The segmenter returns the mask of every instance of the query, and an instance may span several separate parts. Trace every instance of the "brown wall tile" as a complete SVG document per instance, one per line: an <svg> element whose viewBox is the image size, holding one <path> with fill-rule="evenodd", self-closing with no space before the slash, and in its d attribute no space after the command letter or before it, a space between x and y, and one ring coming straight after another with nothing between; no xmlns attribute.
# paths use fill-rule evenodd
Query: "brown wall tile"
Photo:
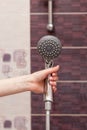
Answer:
<svg viewBox="0 0 87 130"><path fill-rule="evenodd" d="M54 7L53 8L54 12L86 12L87 10L87 1L86 0L82 1L84 0L66 0L68 1L60 0L54 0L53 3ZM43 1L39 0L38 1L32 0L31 3L31 12L47 12L47 2L49 1L45 0L41 0Z"/></svg>
<svg viewBox="0 0 87 130"><path fill-rule="evenodd" d="M51 130L86 130L87 128L87 117L70 117L66 116L64 117L51 117ZM45 117L32 117L33 127L32 125L32 130L38 129L45 130Z"/></svg>
<svg viewBox="0 0 87 130"><path fill-rule="evenodd" d="M60 66L59 75L59 79L62 80L87 80L87 55L86 56L87 52L87 49L62 49L62 51L58 58L57 57L54 61L55 64L53 65L55 65L59 64ZM32 59L31 63L32 69L31 68L32 72L43 69L44 67L45 62L39 54L37 50L38 49L33 49L35 50L31 50L31 59Z"/></svg>
<svg viewBox="0 0 87 130"><path fill-rule="evenodd" d="M39 39L45 35L51 34L56 36L57 37L61 40L63 46L86 46L87 44L87 19L86 15L71 15L73 16L69 15L55 15L54 18L54 23L55 29L54 27L54 32L50 33L47 31L46 27L48 22L47 20L47 16L41 15L34 15L36 16L31 16L31 46L37 46L37 43Z"/></svg>
<svg viewBox="0 0 87 130"><path fill-rule="evenodd" d="M51 113L56 114L87 114L87 102L86 104L87 100L87 83L66 83L62 82L64 83L58 83L58 87L57 85L58 90L54 95L54 101L52 105L52 108ZM32 101L33 99L32 106L32 113L35 114L41 114L45 113L45 107L44 103L45 104L43 100L43 96L41 95L32 94Z"/></svg>

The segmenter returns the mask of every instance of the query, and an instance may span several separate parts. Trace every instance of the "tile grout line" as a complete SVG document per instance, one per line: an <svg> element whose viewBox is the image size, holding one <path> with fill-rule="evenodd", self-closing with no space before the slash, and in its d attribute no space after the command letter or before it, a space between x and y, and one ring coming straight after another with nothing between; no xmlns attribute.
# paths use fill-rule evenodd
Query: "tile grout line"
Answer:
<svg viewBox="0 0 87 130"><path fill-rule="evenodd" d="M53 15L87 15L87 12L55 12L57 13L53 13ZM40 13L36 12L38 13L33 12L33 14L31 11L30 15L48 15L48 13L43 13L45 12Z"/></svg>
<svg viewBox="0 0 87 130"><path fill-rule="evenodd" d="M64 116L73 117L87 117L87 114L52 114L49 116L58 117L66 117ZM34 116L38 117L39 116L46 116L46 114L31 114L32 118Z"/></svg>
<svg viewBox="0 0 87 130"><path fill-rule="evenodd" d="M67 47L62 47L62 49L87 49L87 46L82 46L84 47L79 46L75 47L76 46L65 46ZM37 49L37 47L30 47L32 50Z"/></svg>
<svg viewBox="0 0 87 130"><path fill-rule="evenodd" d="M58 81L56 82L58 83L87 83L87 80L60 80Z"/></svg>

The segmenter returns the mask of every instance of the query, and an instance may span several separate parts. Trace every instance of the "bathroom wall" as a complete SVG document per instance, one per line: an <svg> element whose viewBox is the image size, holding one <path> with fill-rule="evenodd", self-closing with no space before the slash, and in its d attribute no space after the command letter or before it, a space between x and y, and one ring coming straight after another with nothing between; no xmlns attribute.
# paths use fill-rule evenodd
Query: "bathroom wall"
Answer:
<svg viewBox="0 0 87 130"><path fill-rule="evenodd" d="M57 85L58 90L55 94L54 96L54 100L53 107L51 113L51 130L86 130L87 128L87 1L85 0L54 0L53 11L53 16L55 28L53 32L49 33L46 28L48 21L47 8L48 8L47 4L47 0L31 0L31 53L31 72L32 72L43 69L44 67L44 62L40 55L38 54L37 49L37 43L41 37L45 36L46 35L51 34L57 37L61 40L62 46L62 50L61 55L57 58L55 60L55 65L59 64L60 66L60 70L58 74L59 76L58 87ZM43 95L41 94L39 95L32 93L32 100L31 104L32 112L32 130L38 129L40 130L44 130L45 128L45 112L44 108Z"/></svg>
<svg viewBox="0 0 87 130"><path fill-rule="evenodd" d="M30 72L30 29L30 22L29 18L30 14L29 15L30 8L29 4L30 4L28 0L5 0L1 0L0 3L0 79L15 77L21 75L29 74ZM8 96L2 97L0 97L0 130L30 130L31 128L31 108L30 93L28 92L24 92L26 93L22 93Z"/></svg>

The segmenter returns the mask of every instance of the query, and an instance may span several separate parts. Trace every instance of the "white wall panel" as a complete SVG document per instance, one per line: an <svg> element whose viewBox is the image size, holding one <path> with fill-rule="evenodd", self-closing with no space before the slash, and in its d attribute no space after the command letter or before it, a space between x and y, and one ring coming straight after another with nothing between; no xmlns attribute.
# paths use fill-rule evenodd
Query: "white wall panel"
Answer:
<svg viewBox="0 0 87 130"><path fill-rule="evenodd" d="M30 72L30 6L30 1L28 0L0 0L0 79L14 77L19 75L23 75L31 73ZM18 94L2 97L0 97L0 130L6 130L4 129L11 130L18 130L22 128L24 129L22 130L31 130L31 99L30 92L25 92L23 93Z"/></svg>

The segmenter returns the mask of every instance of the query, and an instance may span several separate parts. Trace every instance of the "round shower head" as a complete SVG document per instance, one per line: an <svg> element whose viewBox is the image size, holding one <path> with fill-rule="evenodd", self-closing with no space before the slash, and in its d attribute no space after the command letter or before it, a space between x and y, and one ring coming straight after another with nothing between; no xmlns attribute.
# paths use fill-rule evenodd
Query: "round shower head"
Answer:
<svg viewBox="0 0 87 130"><path fill-rule="evenodd" d="M60 53L62 48L60 40L56 37L51 35L47 35L43 37L39 40L39 41L37 45L37 47L38 51L43 58L48 61L53 59L57 57Z"/></svg>

